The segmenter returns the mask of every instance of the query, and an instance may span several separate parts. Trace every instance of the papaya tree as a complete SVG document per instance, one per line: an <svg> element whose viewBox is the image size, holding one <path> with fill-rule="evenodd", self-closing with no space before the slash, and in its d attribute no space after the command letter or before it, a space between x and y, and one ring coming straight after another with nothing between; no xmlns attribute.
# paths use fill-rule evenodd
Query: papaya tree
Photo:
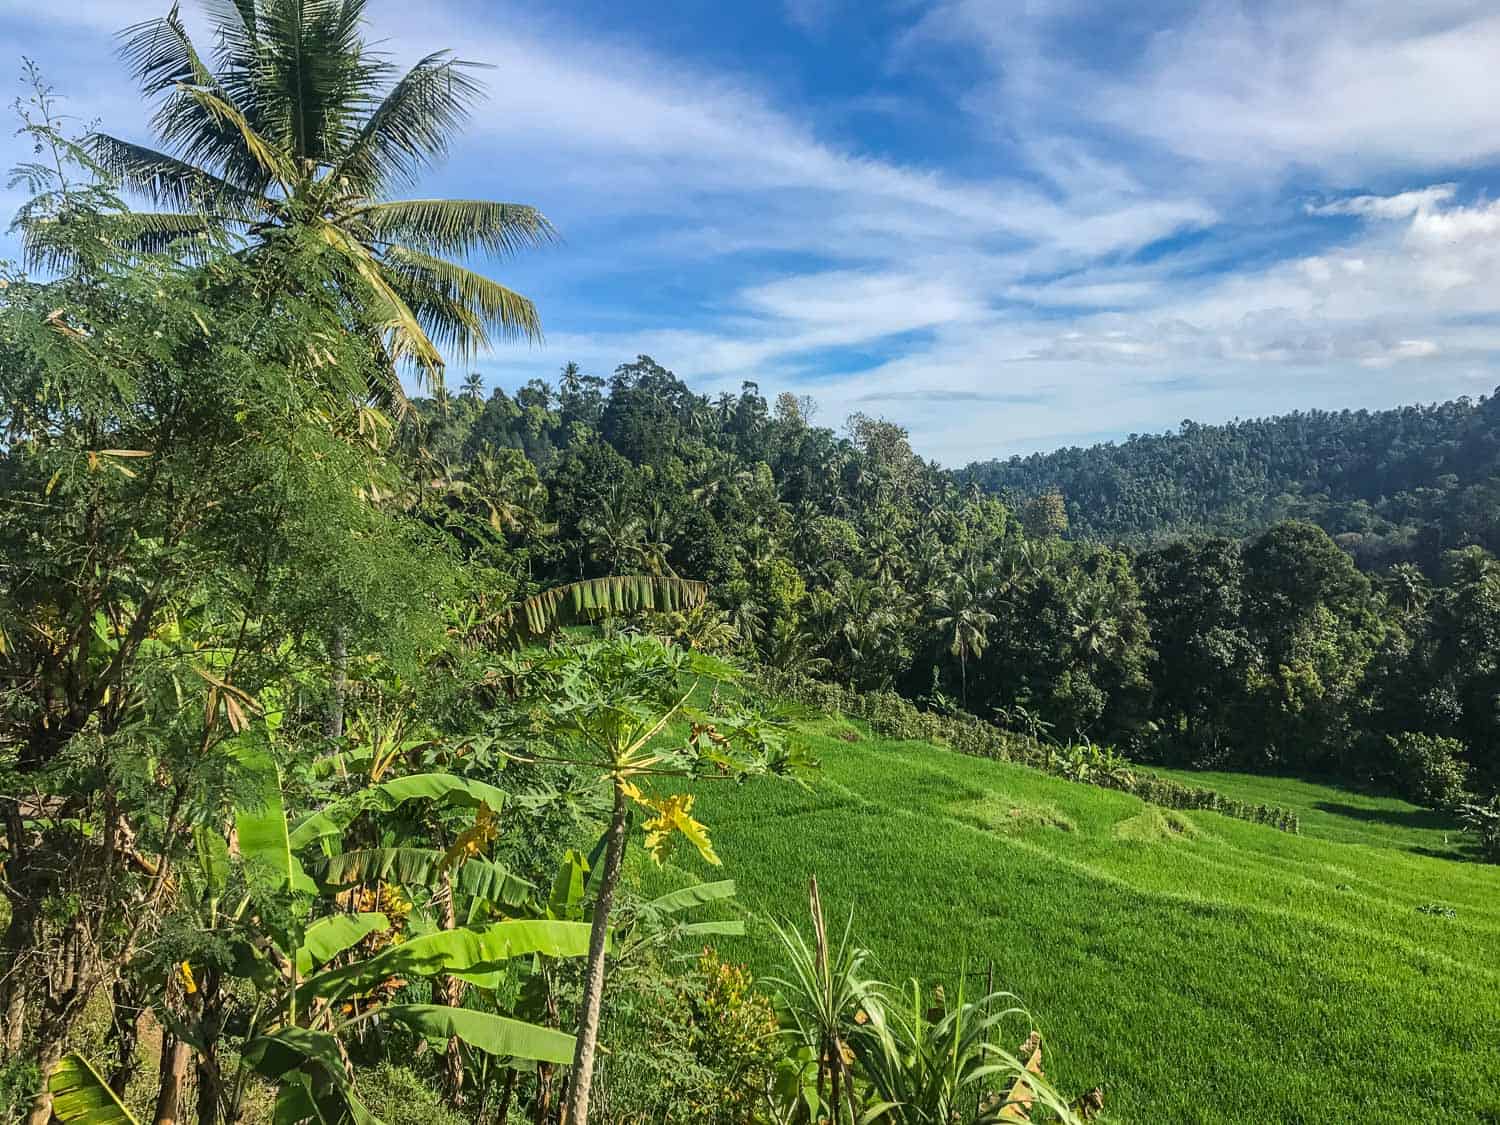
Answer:
<svg viewBox="0 0 1500 1125"><path fill-rule="evenodd" d="M505 666L520 695L515 705L497 720L500 732L521 744L512 754L519 760L565 762L595 769L609 786L610 809L598 871L594 872L592 926L566 1112L571 1125L586 1125L605 978L610 920L633 812L643 814L643 845L659 863L677 839L687 839L707 863L719 865L706 826L694 818L692 793L660 793L660 787L673 781L742 780L755 775L792 775L809 764L775 719L714 697L699 708L693 697L711 692L706 682L732 678L732 670L724 663L668 645L655 637L622 635L610 639L523 653Z"/></svg>

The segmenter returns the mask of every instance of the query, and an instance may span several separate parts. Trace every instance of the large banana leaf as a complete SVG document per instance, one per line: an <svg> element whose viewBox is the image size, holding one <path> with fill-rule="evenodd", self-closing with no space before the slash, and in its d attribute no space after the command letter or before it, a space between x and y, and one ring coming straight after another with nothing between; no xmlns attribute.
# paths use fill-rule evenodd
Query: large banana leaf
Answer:
<svg viewBox="0 0 1500 1125"><path fill-rule="evenodd" d="M734 896L736 889L733 879L690 885L668 893L642 905L641 916L659 926L671 925L673 933L680 937L713 936L743 936L745 932L744 921L739 919L712 920L682 923L669 923L670 917L695 907L730 899Z"/></svg>
<svg viewBox="0 0 1500 1125"><path fill-rule="evenodd" d="M358 1099L345 1073L342 1055L335 1037L327 1032L292 1026L252 1039L245 1046L242 1058L256 1072L281 1084L272 1120L278 1125L299 1125L303 1122L327 1123L352 1121L356 1125L381 1125L380 1121ZM307 1066L323 1071L326 1083L311 1082Z"/></svg>
<svg viewBox="0 0 1500 1125"><path fill-rule="evenodd" d="M668 893L646 903L644 908L664 914L671 914L700 905L732 898L736 892L735 882L731 879L707 883L697 883Z"/></svg>
<svg viewBox="0 0 1500 1125"><path fill-rule="evenodd" d="M310 973L315 965L325 964L340 953L358 943L370 933L387 930L390 924L388 918L382 912L333 915L318 919L307 927L301 947L297 950L297 969L300 976Z"/></svg>
<svg viewBox="0 0 1500 1125"><path fill-rule="evenodd" d="M52 1075L48 1084L53 1096L53 1114L56 1119L69 1125L138 1125L137 1120L116 1097L109 1087L83 1056L73 1053L63 1058Z"/></svg>
<svg viewBox="0 0 1500 1125"><path fill-rule="evenodd" d="M589 867L589 863L577 849L568 849L555 877L548 902L548 914L555 919L577 919L583 917L583 902Z"/></svg>
<svg viewBox="0 0 1500 1125"><path fill-rule="evenodd" d="M337 838L364 811L386 812L412 799L424 799L473 808L485 804L498 813L506 799L506 794L493 786L476 780L438 773L411 775L367 787L302 820L289 835L290 849L297 851L320 839Z"/></svg>
<svg viewBox="0 0 1500 1125"><path fill-rule="evenodd" d="M590 926L584 923L543 920L509 920L478 928L464 928L437 932L403 942L357 964L323 972L308 979L296 992L299 1009L319 998L332 1002L343 996L356 993L392 977L410 978L444 973L464 979L470 974L482 977L500 963L514 957L537 953L555 957L580 957L588 952Z"/></svg>
<svg viewBox="0 0 1500 1125"><path fill-rule="evenodd" d="M273 760L262 751L247 751L239 755L240 765L257 781L255 795L235 809L236 831L239 851L244 861L247 876L253 888L272 893L291 891L312 894L316 890L293 853L283 804L279 772Z"/></svg>
<svg viewBox="0 0 1500 1125"><path fill-rule="evenodd" d="M500 631L516 640L536 639L566 625L591 623L603 618L647 611L668 612L689 610L705 604L709 591L706 583L678 578L635 575L587 579L546 590L511 607L497 621Z"/></svg>
<svg viewBox="0 0 1500 1125"><path fill-rule="evenodd" d="M323 862L320 880L329 887L340 888L363 883L383 881L407 885L431 885L446 860L445 852L433 849L407 848L380 848L353 851L329 857ZM469 896L509 906L519 906L528 902L535 888L500 864L478 859L467 859L457 869L453 878L457 889Z"/></svg>
<svg viewBox="0 0 1500 1125"><path fill-rule="evenodd" d="M221 831L199 825L194 827L193 834L195 853L204 881L207 894L216 898L224 893L229 875L229 859L228 846Z"/></svg>
<svg viewBox="0 0 1500 1125"><path fill-rule="evenodd" d="M455 1036L475 1048L497 1056L564 1064L572 1063L575 1041L573 1035L517 1020L469 1009L434 1005L395 1005L383 1008L383 1016L407 1026L428 1038L445 1040Z"/></svg>
<svg viewBox="0 0 1500 1125"><path fill-rule="evenodd" d="M743 937L747 931L742 919L726 919L678 924L673 931L678 937L714 936Z"/></svg>
<svg viewBox="0 0 1500 1125"><path fill-rule="evenodd" d="M343 1063L336 1038L330 1033L290 1025L270 1034L256 1037L246 1043L242 1054L245 1062L256 1072L269 1079L277 1080L311 1060L332 1073L343 1074Z"/></svg>

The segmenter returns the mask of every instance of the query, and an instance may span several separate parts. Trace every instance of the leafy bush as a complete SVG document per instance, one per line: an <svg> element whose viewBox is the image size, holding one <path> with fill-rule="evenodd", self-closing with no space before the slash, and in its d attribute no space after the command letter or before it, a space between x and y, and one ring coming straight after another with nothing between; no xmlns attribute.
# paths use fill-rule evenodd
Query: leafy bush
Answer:
<svg viewBox="0 0 1500 1125"><path fill-rule="evenodd" d="M1475 834L1481 855L1487 862L1500 863L1500 795L1496 795L1485 804L1468 804L1461 807L1460 816L1466 827Z"/></svg>
<svg viewBox="0 0 1500 1125"><path fill-rule="evenodd" d="M1466 747L1456 739L1413 732L1404 732L1386 739L1392 764L1401 794L1416 803L1439 810L1455 810L1462 805L1467 795L1466 785L1467 771L1463 758Z"/></svg>
<svg viewBox="0 0 1500 1125"><path fill-rule="evenodd" d="M602 1120L617 1122L651 1122L714 1125L735 1125L756 1119L755 1111L773 1077L781 1046L776 1017L768 999L756 989L747 967L724 961L712 948L706 948L687 972L674 976L657 959L633 967L612 997L606 1037L613 1047L596 1078L597 1109Z"/></svg>

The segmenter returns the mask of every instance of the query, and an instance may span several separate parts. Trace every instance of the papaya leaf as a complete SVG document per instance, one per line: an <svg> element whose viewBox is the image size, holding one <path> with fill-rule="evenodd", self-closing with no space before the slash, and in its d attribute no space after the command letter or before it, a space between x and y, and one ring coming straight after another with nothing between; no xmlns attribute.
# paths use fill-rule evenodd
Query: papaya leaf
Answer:
<svg viewBox="0 0 1500 1125"><path fill-rule="evenodd" d="M455 1036L476 1049L497 1056L564 1064L572 1063L575 1041L573 1035L522 1021L470 1009L433 1005L390 1005L382 1011L383 1017L403 1024L431 1039L447 1039Z"/></svg>
<svg viewBox="0 0 1500 1125"><path fill-rule="evenodd" d="M125 1107L88 1061L81 1054L73 1053L63 1058L49 1080L49 1088L53 1096L52 1112L56 1119L70 1125L139 1125L138 1121Z"/></svg>
<svg viewBox="0 0 1500 1125"><path fill-rule="evenodd" d="M707 862L716 866L721 864L709 838L708 827L691 816L695 798L692 794L674 794L659 798L644 794L634 784L622 783L622 789L638 805L654 814L644 822L644 846L658 864L663 863L670 850L676 834L680 834L696 847L701 857Z"/></svg>

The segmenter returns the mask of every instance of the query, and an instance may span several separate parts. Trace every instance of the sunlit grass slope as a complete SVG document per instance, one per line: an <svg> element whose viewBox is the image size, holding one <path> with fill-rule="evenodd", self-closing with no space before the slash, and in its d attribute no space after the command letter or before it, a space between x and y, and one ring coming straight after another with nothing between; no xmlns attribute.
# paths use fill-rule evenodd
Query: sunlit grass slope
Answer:
<svg viewBox="0 0 1500 1125"><path fill-rule="evenodd" d="M1104 1084L1113 1120L1193 1122L1500 1121L1500 869L1414 852L1441 843L1442 829L1410 822L1410 810L1300 783L1223 775L1203 780L1233 794L1314 811L1301 837L1207 813L1167 813L1125 795L1066 782L1021 767L965 757L923 744L880 741L855 724L826 720L808 725L809 739L825 767L809 792L774 782L699 786L698 804L748 916L750 935L724 946L763 974L778 963L765 915L806 921L806 877L816 872L829 913L841 921L852 907L860 941L877 953L885 977L954 980L961 971L981 972L993 958L997 984L1020 994L1047 1035L1049 1069L1066 1089ZM642 872L649 884L710 877L710 869L679 851L673 868ZM1455 916L1418 910L1432 903L1450 907ZM853 728L862 738L852 745L834 735Z"/></svg>

